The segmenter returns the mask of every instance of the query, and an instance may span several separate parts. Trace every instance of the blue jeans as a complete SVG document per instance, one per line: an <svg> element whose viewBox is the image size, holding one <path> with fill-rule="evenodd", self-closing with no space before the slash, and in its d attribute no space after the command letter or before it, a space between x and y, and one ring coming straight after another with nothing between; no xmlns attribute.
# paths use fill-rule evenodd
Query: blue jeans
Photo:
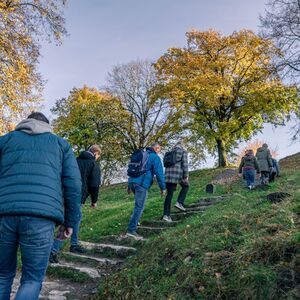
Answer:
<svg viewBox="0 0 300 300"><path fill-rule="evenodd" d="M248 169L244 170L243 171L246 181L246 183L248 187L251 186L253 186L255 182L255 177L256 171L253 169L249 169L247 170Z"/></svg>
<svg viewBox="0 0 300 300"><path fill-rule="evenodd" d="M137 184L133 183L129 185L129 188L133 191L135 198L135 205L133 213L131 216L130 221L128 227L128 232L132 233L136 232L137 226L141 216L144 209L145 204L147 196L147 189Z"/></svg>
<svg viewBox="0 0 300 300"><path fill-rule="evenodd" d="M78 236L81 222L82 216L82 204L80 207L80 212L78 222L74 225L73 230L73 232L71 236L71 245L73 246L78 245L79 241ZM64 244L65 240L63 240L55 239L52 246L52 252L58 253Z"/></svg>
<svg viewBox="0 0 300 300"><path fill-rule="evenodd" d="M9 300L13 281L16 274L18 245L20 246L22 265L22 273L21 282L15 300L34 300L38 299L47 266L53 238L54 222L44 218L25 216L0 216L0 300Z"/></svg>

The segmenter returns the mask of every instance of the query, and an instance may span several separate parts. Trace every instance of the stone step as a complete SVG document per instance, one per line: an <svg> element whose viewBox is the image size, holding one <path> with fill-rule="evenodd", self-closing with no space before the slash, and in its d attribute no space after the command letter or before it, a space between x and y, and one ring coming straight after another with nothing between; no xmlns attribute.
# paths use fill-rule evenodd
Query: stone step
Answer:
<svg viewBox="0 0 300 300"><path fill-rule="evenodd" d="M194 216L200 215L199 216L204 212L202 211L190 211L188 212L179 212L175 214L172 214L171 216L172 220L179 221L177 220L182 220L189 217Z"/></svg>
<svg viewBox="0 0 300 300"><path fill-rule="evenodd" d="M143 235L141 236L145 236L147 237L155 234L159 234L164 230L167 228L159 227L143 226L138 226L137 230L138 234Z"/></svg>
<svg viewBox="0 0 300 300"><path fill-rule="evenodd" d="M137 249L134 247L120 245L110 244L99 243L95 243L80 241L80 243L83 247L96 253L106 254L110 256L115 256L123 258L125 257L136 253Z"/></svg>
<svg viewBox="0 0 300 300"><path fill-rule="evenodd" d="M148 221L146 220L144 221L143 221L141 225L143 226L164 227L172 227L177 225L181 222L179 221L174 221L170 223L167 222L163 220L152 220Z"/></svg>
<svg viewBox="0 0 300 300"><path fill-rule="evenodd" d="M147 239L139 240L135 240L131 238L126 236L126 234L122 234L120 235L112 235L104 236L100 237L97 241L97 243L104 244L114 244L122 246L133 247L135 248L143 244L146 240Z"/></svg>
<svg viewBox="0 0 300 300"><path fill-rule="evenodd" d="M177 211L173 213L172 212L172 216L180 214L187 214L202 213L207 209L203 208L199 208L195 207L193 208L187 208L186 211Z"/></svg>
<svg viewBox="0 0 300 300"><path fill-rule="evenodd" d="M52 268L53 269L57 268L70 269L74 271L75 271L86 274L87 275L91 278L93 279L101 277L97 269L92 267L82 266L72 262L60 262L58 263L53 263L48 266L48 268Z"/></svg>
<svg viewBox="0 0 300 300"><path fill-rule="evenodd" d="M86 261L84 260L95 262L98 264L103 265L117 265L123 262L123 260L119 259L114 259L99 257L90 255L73 253L71 252L64 252L63 254L65 259L68 259L68 256L72 258L77 258L81 261Z"/></svg>
<svg viewBox="0 0 300 300"><path fill-rule="evenodd" d="M84 283L80 283L70 282L66 280L62 279L56 279L45 277L39 298L39 300L68 300L66 299L78 300L89 299L93 293L95 296L97 292L97 287L92 287L90 283L86 284ZM20 283L20 273L17 273L16 277L13 283L11 297L10 299L13 300L15 296Z"/></svg>

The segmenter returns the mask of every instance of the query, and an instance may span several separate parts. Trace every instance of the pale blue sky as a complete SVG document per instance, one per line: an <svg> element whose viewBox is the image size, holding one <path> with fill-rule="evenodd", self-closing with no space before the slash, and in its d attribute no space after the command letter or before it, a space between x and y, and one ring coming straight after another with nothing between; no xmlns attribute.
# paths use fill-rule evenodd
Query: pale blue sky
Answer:
<svg viewBox="0 0 300 300"><path fill-rule="evenodd" d="M67 28L70 36L66 37L62 46L58 47L54 45L43 44L40 71L47 82L44 91L45 107L44 111L49 115L49 108L53 106L55 100L65 97L74 86L79 87L84 85L100 87L104 85L107 72L115 65L119 63L125 63L138 58L156 59L165 52L167 48L174 46L181 47L185 45L185 32L193 28L200 30L215 29L227 34L231 33L235 30L246 29L251 29L257 32L259 23L258 17L264 10L265 0L130 0L69 0L66 14ZM274 133L269 125L264 132L265 140L274 146L278 146L280 157L293 153L298 151L298 145L289 146L289 138L287 134L287 128L277 129Z"/></svg>

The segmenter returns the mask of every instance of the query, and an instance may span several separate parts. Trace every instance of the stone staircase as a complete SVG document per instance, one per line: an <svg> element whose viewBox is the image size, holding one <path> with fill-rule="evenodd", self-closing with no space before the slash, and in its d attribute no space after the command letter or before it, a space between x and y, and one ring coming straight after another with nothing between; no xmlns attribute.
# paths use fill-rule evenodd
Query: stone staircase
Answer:
<svg viewBox="0 0 300 300"><path fill-rule="evenodd" d="M144 244L147 239L180 224L183 220L191 216L200 215L208 208L229 198L230 195L224 195L200 199L186 208L186 212L174 212L172 215L173 222L169 223L159 220L152 220L144 221L138 228L138 233L145 238L140 241L135 241L123 235L113 235L102 237L100 243L94 243L81 241L81 245L87 249L87 253L83 254L76 254L68 252L63 252L60 256L60 263L48 265L47 273L39 299L56 300L83 300L88 299L97 294L98 284L108 275L117 271L128 257L135 255L139 247ZM14 282L11 299L13 299L20 279L18 274Z"/></svg>

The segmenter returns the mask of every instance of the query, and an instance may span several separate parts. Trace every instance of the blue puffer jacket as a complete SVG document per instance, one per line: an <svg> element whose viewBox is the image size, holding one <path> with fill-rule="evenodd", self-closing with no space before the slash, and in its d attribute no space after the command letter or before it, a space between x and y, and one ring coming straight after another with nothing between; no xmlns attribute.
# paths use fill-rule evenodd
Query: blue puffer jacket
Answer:
<svg viewBox="0 0 300 300"><path fill-rule="evenodd" d="M63 139L51 133L51 128L47 123L31 119L26 119L17 126L16 130L1 137L0 138L0 215L28 215L48 218L58 224L64 223L67 227L73 227L77 221L79 214L81 195L81 178L77 163L70 145Z"/></svg>
<svg viewBox="0 0 300 300"><path fill-rule="evenodd" d="M149 156L146 167L147 170L146 173L138 177L129 177L128 182L129 183L135 183L140 185L147 189L149 189L151 186L153 182L153 178L155 175L159 186L161 190L165 190L166 189L165 180L162 163L160 158L152 148L147 148L147 150L149 154Z"/></svg>

